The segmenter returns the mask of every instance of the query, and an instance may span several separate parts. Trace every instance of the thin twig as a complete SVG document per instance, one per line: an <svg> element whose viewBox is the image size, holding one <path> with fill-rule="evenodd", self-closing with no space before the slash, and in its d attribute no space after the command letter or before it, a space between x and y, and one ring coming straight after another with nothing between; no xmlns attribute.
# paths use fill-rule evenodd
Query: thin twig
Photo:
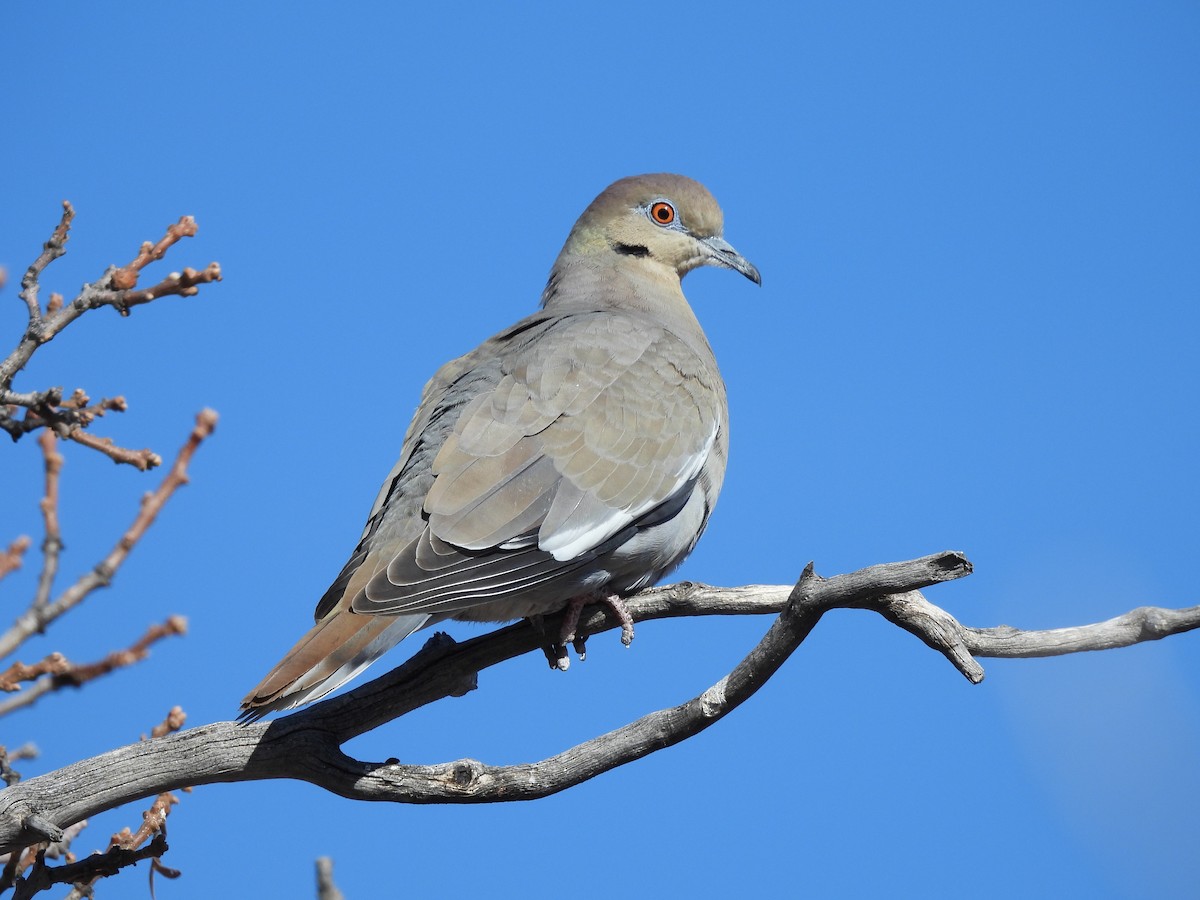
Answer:
<svg viewBox="0 0 1200 900"><path fill-rule="evenodd" d="M45 489L40 505L44 521L45 533L42 544L43 563L34 600L35 607L43 607L49 600L58 568L60 554L63 546L58 516L59 482L64 459L57 451L55 434L46 429L39 437L39 445L44 455Z"/></svg>
<svg viewBox="0 0 1200 900"><path fill-rule="evenodd" d="M58 674L66 671L72 666L61 653L53 652L37 663L31 665L19 662L13 663L4 671L0 673L0 691L9 692L19 691L21 682L32 681L44 675Z"/></svg>
<svg viewBox="0 0 1200 900"><path fill-rule="evenodd" d="M89 426L96 417L102 417L109 411L125 412L129 408L126 400L122 395L111 398L102 398L96 403L91 403L90 397L81 389L76 389L72 396L62 403L62 408L73 410L81 426Z"/></svg>
<svg viewBox="0 0 1200 900"><path fill-rule="evenodd" d="M11 763L20 759L35 758L38 754L38 748L33 743L27 743L11 751L4 746L0 744L0 778L8 787L21 781L21 774L11 767Z"/></svg>
<svg viewBox="0 0 1200 900"><path fill-rule="evenodd" d="M132 524L105 558L53 601L39 606L34 603L21 614L7 632L0 636L0 659L10 655L27 639L79 604L95 589L108 585L133 548L156 519L158 513L178 488L188 481L187 468L197 448L212 433L217 421L217 414L211 410L204 410L196 416L196 425L157 489L143 497L140 509Z"/></svg>
<svg viewBox="0 0 1200 900"><path fill-rule="evenodd" d="M175 705L168 713L163 721L153 727L150 734L150 738L159 738L179 730L186 723L187 715L181 706ZM142 739L146 739L143 734Z"/></svg>
<svg viewBox="0 0 1200 900"><path fill-rule="evenodd" d="M167 228L165 236L156 243L144 242L137 256L125 267L110 267L96 283L85 285L74 300L64 305L62 295L53 293L43 313L39 303L40 278L48 265L63 254L74 210L65 201L62 219L23 278L21 295L29 312L29 323L15 349L0 364L0 427L15 440L39 428L53 429L58 435L104 453L118 463L132 464L144 470L162 462L151 450L132 450L114 446L111 439L94 437L84 432L94 418L109 409L124 409L124 402L103 401L95 406L63 401L62 387L53 387L39 391L19 392L11 390L13 379L26 365L36 351L86 311L109 305L125 316L131 308L168 295L194 296L202 285L221 280L221 269L215 262L200 271L190 268L171 273L153 288L137 289L136 284L144 266L163 257L178 240L197 234L196 220L186 216ZM27 410L22 420L15 417L15 407Z"/></svg>
<svg viewBox="0 0 1200 900"><path fill-rule="evenodd" d="M75 303L81 303L88 308L98 308L102 306L111 306L123 316L128 316L132 307L150 302L163 296L174 295L187 297L199 294L199 286L221 280L222 276L220 265L214 262L202 270L186 268L179 272L173 272L156 285L145 289L114 290L107 287L108 280L86 286Z"/></svg>
<svg viewBox="0 0 1200 900"><path fill-rule="evenodd" d="M0 580L21 567L24 555L33 542L26 536L20 536L10 543L7 549L0 551Z"/></svg>
<svg viewBox="0 0 1200 900"><path fill-rule="evenodd" d="M137 830L132 832L127 828L114 835L112 841L114 846L121 846L128 849L139 846L155 834L163 831L167 817L170 813L172 807L180 802L179 798L170 792L163 792L156 797L150 808L143 812L143 821Z"/></svg>
<svg viewBox="0 0 1200 900"><path fill-rule="evenodd" d="M139 450L126 449L115 445L111 438L96 436L77 427L69 430L66 435L69 439L84 446L99 451L117 463L129 464L142 471L161 465L162 460L160 456L147 448Z"/></svg>
<svg viewBox="0 0 1200 900"><path fill-rule="evenodd" d="M24 417L18 420L10 417L7 425L3 425L15 438L40 429L53 430L56 434L103 453L118 463L130 464L142 471L161 465L161 458L149 449L133 450L115 446L111 438L95 436L84 431L99 417L110 411L127 412L128 406L125 397L103 398L93 405L83 390L77 388L70 399L62 400L60 388L45 392L26 395L9 394L10 398L21 398L27 407Z"/></svg>
<svg viewBox="0 0 1200 900"><path fill-rule="evenodd" d="M198 229L195 219L190 216L184 216L175 224L167 227L165 236L156 244L149 241L143 242L138 254L130 264L115 271L112 278L112 285L115 289L124 290L134 287L143 267L149 263L163 258L168 249L184 237L196 236Z"/></svg>
<svg viewBox="0 0 1200 900"><path fill-rule="evenodd" d="M130 666L147 658L152 645L165 637L186 634L187 622L183 616L171 616L164 623L151 626L141 638L128 648L111 652L102 660L88 664L73 664L60 653L53 653L31 666L16 662L0 674L0 691L21 691L8 701L0 702L0 718L18 709L29 707L46 694L69 687L75 688L119 669ZM32 687L21 690L20 683L38 679Z"/></svg>
<svg viewBox="0 0 1200 900"><path fill-rule="evenodd" d="M344 900L344 895L338 888L333 878L333 860L328 857L319 857L316 861L317 891L318 900Z"/></svg>
<svg viewBox="0 0 1200 900"><path fill-rule="evenodd" d="M9 390L13 377L28 361L36 349L52 337L45 334L45 319L42 315L38 298L40 276L50 263L64 254L74 210L68 201L64 201L61 219L48 240L43 246L43 251L28 268L22 279L22 289L19 295L27 305L29 321L26 331L17 347L7 358L0 362L0 404L16 403ZM8 419L7 414L0 418Z"/></svg>
<svg viewBox="0 0 1200 900"><path fill-rule="evenodd" d="M170 849L163 834L159 834L146 846L139 849L128 849L113 845L107 852L90 856L70 864L54 867L46 866L40 856L28 876L18 881L12 900L25 900L57 884L93 883L100 878L117 874L120 870L143 860L158 858ZM87 896L82 893L76 896Z"/></svg>
<svg viewBox="0 0 1200 900"><path fill-rule="evenodd" d="M41 274L50 263L65 254L70 227L75 214L73 207L68 201L62 201L63 211L59 224L52 233L51 237L43 246L43 251L28 268L22 279L22 289L18 296L26 303L29 313L30 324L36 323L41 317L40 307L38 299L39 281Z"/></svg>
<svg viewBox="0 0 1200 900"><path fill-rule="evenodd" d="M14 696L0 703L0 717L23 708L31 707L44 696L58 689L52 677L44 677Z"/></svg>

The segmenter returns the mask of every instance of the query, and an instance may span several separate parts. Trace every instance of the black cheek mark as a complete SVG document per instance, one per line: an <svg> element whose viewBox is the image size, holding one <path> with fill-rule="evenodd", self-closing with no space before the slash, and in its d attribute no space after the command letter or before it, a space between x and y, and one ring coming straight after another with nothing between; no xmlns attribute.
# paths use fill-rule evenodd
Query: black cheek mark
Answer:
<svg viewBox="0 0 1200 900"><path fill-rule="evenodd" d="M616 243L614 246L615 251L623 255L627 255L637 257L645 257L649 255L649 251L647 247L640 245L635 245L620 243Z"/></svg>

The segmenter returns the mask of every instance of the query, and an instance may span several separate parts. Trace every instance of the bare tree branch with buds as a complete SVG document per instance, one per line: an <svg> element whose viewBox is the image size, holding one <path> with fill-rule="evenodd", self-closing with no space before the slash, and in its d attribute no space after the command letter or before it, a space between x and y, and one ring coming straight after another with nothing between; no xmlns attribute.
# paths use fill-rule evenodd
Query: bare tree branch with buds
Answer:
<svg viewBox="0 0 1200 900"><path fill-rule="evenodd" d="M40 506L44 527L40 571L31 603L0 636L0 659L12 656L32 635L42 633L55 621L78 606L98 588L107 586L176 490L188 481L187 469L194 453L215 428L217 413L206 409L197 416L195 427L158 487L144 496L132 523L106 556L55 597L54 592L64 545L58 511L63 460L58 440L67 439L142 470L162 464L157 452L123 448L87 430L99 416L128 409L123 396L93 400L80 388L65 398L61 386L23 393L12 390L13 381L40 348L88 310L110 305L125 317L131 308L168 295L193 296L206 284L220 280L220 266L214 262L200 272L190 268L169 275L152 288L136 289L144 267L162 258L179 240L196 235L196 220L183 216L157 243L145 242L129 265L110 268L69 303L53 292L43 308L40 300L41 278L49 265L64 254L75 210L64 202L61 220L23 277L19 296L28 311L28 325L14 350L0 364L0 426L15 440L35 430L44 461L44 491ZM94 882L142 859L151 859L152 873L174 878L176 873L158 860L166 850L165 818L178 799L171 791L158 794L136 832L127 828L112 837L107 852L76 861L69 847L88 821L82 818L64 829L50 828L50 839L9 852L0 862L0 890L15 888L15 897L29 897L56 884L74 884L70 897L92 896ZM151 626L137 642L89 664L75 664L56 651L35 663L12 662L0 674L0 689L14 696L0 704L1 717L66 687L79 687L116 670L145 660L153 644L168 636L186 634L186 618L172 615L163 623ZM0 551L0 579L21 566L33 541L21 535ZM29 745L7 754L0 747L0 772L9 786L21 781L10 762L36 754ZM181 728L187 716L177 706L151 732L149 740L159 739ZM53 868L45 860L61 858L66 864Z"/></svg>
<svg viewBox="0 0 1200 900"><path fill-rule="evenodd" d="M60 294L51 294L44 311L40 302L41 276L52 262L64 255L75 211L69 202L64 201L62 217L38 256L23 275L19 296L28 310L28 324L16 347L0 364L0 426L15 440L36 429L49 428L62 437L95 449L116 461L144 469L161 464L158 455L147 449L135 451L115 446L110 439L96 437L86 430L96 418L108 411L124 411L126 404L122 397L103 399L94 405L81 389L65 399L62 386L29 392L13 391L13 381L37 351L87 311L109 305L126 317L132 308L168 295L195 296L205 284L221 280L220 264L213 262L202 270L188 268L172 273L151 288L137 289L137 282L146 264L162 259L170 248L183 238L196 235L196 221L187 215L166 229L166 235L156 243L144 242L134 259L124 267L110 266L95 283L85 285L74 299L66 304ZM23 408L24 416L18 419L17 412Z"/></svg>

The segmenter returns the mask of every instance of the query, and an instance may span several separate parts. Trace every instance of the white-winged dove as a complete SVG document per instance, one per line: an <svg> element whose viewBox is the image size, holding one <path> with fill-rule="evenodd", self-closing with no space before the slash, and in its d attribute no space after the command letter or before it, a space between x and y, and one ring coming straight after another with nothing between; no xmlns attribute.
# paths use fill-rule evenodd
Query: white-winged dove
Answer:
<svg viewBox="0 0 1200 900"><path fill-rule="evenodd" d="M247 720L314 700L336 689L412 632L442 620L502 621L570 610L550 658L566 668L565 644L573 640L579 610L586 602L606 601L623 616L627 644L633 627L620 600L657 581L681 562L699 540L722 484L728 448L726 391L710 346L680 287L683 275L702 265L729 267L760 284L759 271L722 238L722 211L704 186L680 175L658 174L621 179L600 194L577 221L550 273L539 310L440 369L426 386L396 464L383 483L355 552L316 607L316 624L241 703Z"/></svg>

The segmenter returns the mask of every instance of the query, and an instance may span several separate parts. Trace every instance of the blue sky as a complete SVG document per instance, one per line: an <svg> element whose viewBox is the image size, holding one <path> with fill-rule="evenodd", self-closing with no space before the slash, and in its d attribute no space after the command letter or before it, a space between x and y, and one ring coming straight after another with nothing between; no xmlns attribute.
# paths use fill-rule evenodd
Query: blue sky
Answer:
<svg viewBox="0 0 1200 900"><path fill-rule="evenodd" d="M178 702L196 725L231 717L240 698L307 626L313 605L349 553L428 375L532 308L572 221L603 186L623 175L668 169L702 180L724 205L727 238L763 271L761 290L728 272L699 271L684 282L730 386L732 453L723 496L702 543L678 575L717 584L792 583L810 558L825 575L952 548L967 552L977 573L927 594L969 624L1051 627L1101 620L1138 606L1195 604L1200 265L1200 7L1189 3L644 4L423 6L208 3L7 7L0 15L0 92L8 133L0 153L0 261L18 278L70 199L78 212L68 255L47 273L46 288L71 292L186 213L202 228L153 273L220 260L226 280L195 299L159 301L127 318L93 312L42 351L16 387L59 385L128 396L131 411L97 429L123 443L173 454L204 405L223 416L192 477L109 589L24 650L27 661L56 649L83 661L128 643L170 612L189 616L191 634L156 648L151 661L6 720L2 743L38 742L45 755L22 768L31 775L136 739ZM972 688L940 657L871 613L831 613L762 693L700 737L543 802L472 809L355 805L298 782L207 786L187 795L170 819L170 864L186 873L158 896L310 895L313 858L330 854L346 896L566 893L579 897L793 890L811 896L1191 896L1200 823L1200 639L1190 635L1119 651L1050 660L986 661L987 681ZM761 637L766 619L645 623L628 653L608 634L564 677L530 656L483 675L478 692L396 722L347 746L361 758L432 762L470 756L495 764L539 759L708 687ZM139 495L158 481L68 446L62 509L67 576L93 565L131 519ZM40 456L31 440L5 448L0 540L39 529ZM15 342L24 311L11 284L0 298L2 344ZM141 816L132 806L96 819L80 851ZM0 587L11 615L27 601L35 566ZM128 874L107 890L132 897L144 875Z"/></svg>

